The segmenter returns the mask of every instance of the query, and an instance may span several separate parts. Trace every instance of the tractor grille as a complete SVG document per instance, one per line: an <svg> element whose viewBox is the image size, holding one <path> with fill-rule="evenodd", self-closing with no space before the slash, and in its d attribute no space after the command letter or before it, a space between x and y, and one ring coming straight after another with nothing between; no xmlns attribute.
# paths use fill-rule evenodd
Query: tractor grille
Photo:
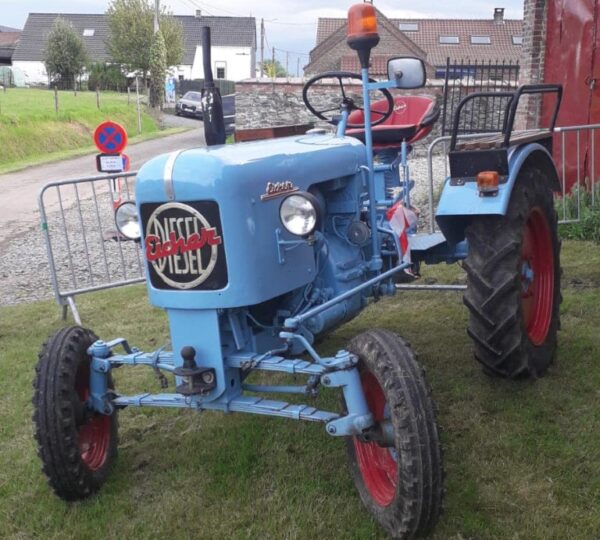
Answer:
<svg viewBox="0 0 600 540"><path fill-rule="evenodd" d="M143 232L143 247L149 270L149 277L154 288L170 290L221 290L228 284L228 278L223 235L218 204L213 201L183 202L177 202L142 204L141 213Z"/></svg>

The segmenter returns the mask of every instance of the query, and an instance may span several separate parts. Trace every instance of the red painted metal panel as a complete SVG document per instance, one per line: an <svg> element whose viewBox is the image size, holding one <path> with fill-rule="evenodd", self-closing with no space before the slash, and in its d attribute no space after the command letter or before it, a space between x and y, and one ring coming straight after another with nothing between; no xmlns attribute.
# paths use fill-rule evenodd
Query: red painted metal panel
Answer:
<svg viewBox="0 0 600 540"><path fill-rule="evenodd" d="M600 123L600 79L596 89L592 90L590 84L594 71L600 72L600 58L595 61L595 52L597 39L598 13L598 0L549 0L548 9L544 82L562 84L564 88L563 102L557 124L558 126L581 125L592 123ZM588 167L589 147L589 137L587 133L582 133L577 144L577 139L573 134L567 138L566 156L567 188L571 187L577 180L577 169L579 165L582 172L586 173ZM555 137L555 154L560 172L563 168L560 162L561 141L560 137ZM543 107L543 121L547 123L553 104L546 100ZM580 178L583 182L584 173Z"/></svg>

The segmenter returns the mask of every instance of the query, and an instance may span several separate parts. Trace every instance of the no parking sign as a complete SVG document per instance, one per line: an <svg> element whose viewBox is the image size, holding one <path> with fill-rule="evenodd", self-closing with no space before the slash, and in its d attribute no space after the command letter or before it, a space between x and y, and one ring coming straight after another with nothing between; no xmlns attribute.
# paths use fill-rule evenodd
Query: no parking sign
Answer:
<svg viewBox="0 0 600 540"><path fill-rule="evenodd" d="M128 139L126 131L120 124L110 121L105 121L98 125L94 132L93 139L98 149L101 153L96 156L97 168L98 172L113 173L120 172L129 170L129 158L122 152L127 145Z"/></svg>
<svg viewBox="0 0 600 540"><path fill-rule="evenodd" d="M124 128L118 123L110 121L105 121L98 125L94 133L94 142L101 153L108 154L120 154L126 146L128 141L127 134Z"/></svg>
<svg viewBox="0 0 600 540"><path fill-rule="evenodd" d="M128 156L122 153L127 144L128 140L126 131L120 124L110 121L105 121L98 125L94 132L93 139L98 149L101 153L96 156L97 171L105 173L118 173L129 170L130 166L130 162ZM113 202L115 208L122 202L121 183L120 178L111 178L111 191Z"/></svg>

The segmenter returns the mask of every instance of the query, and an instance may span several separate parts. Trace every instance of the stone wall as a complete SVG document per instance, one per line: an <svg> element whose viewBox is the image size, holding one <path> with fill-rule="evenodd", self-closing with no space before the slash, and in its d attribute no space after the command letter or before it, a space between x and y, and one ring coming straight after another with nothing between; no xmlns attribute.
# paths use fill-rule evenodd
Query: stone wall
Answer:
<svg viewBox="0 0 600 540"><path fill-rule="evenodd" d="M274 82L269 79L253 79L236 83L236 129L252 129L273 126L279 126L314 123L316 127L325 127L332 130L331 125L318 119L306 109L302 97L302 91L305 81L301 79L278 79ZM311 88L309 97L317 109L332 109L339 105L341 98L340 87L338 83L328 82L318 84ZM443 89L439 84L415 90L403 91L393 91L401 95L423 95L435 98L441 101ZM345 85L347 95L356 98L360 104L362 90L360 85ZM373 93L372 99L383 99L381 93Z"/></svg>

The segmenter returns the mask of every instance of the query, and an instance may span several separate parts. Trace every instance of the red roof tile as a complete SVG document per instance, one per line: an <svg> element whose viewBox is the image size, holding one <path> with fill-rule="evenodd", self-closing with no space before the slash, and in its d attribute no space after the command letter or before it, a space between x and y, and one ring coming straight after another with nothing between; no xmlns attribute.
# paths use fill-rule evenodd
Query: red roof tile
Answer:
<svg viewBox="0 0 600 540"><path fill-rule="evenodd" d="M16 44L19 39L21 32L0 32L0 46L12 46L16 45Z"/></svg>
<svg viewBox="0 0 600 540"><path fill-rule="evenodd" d="M487 20L453 19L388 19L397 29L401 23L417 23L419 31L403 31L404 35L410 39L422 49L427 52L427 60L430 64L439 66L445 64L447 56L453 60L465 60L491 62L499 61L518 62L522 46L513 44L513 36L522 36L523 24L521 20L505 20L501 23L496 23L491 19ZM318 22L317 35L317 46L342 27L346 26L346 19L328 18L320 18ZM439 43L439 36L455 36L459 38L459 44L444 45ZM490 36L490 44L471 44L471 36Z"/></svg>

